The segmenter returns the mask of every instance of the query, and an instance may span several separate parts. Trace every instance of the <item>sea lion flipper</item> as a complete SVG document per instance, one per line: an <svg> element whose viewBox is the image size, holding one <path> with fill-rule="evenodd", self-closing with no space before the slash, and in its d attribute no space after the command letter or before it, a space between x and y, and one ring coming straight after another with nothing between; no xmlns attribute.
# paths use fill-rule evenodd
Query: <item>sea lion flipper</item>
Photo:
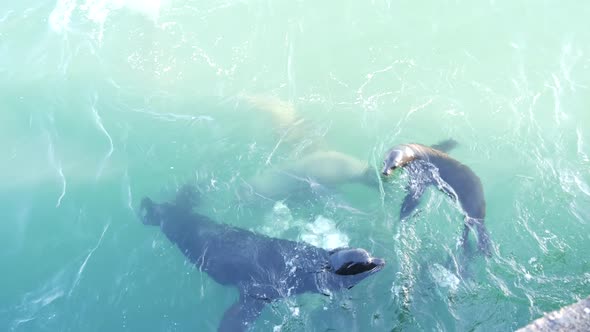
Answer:
<svg viewBox="0 0 590 332"><path fill-rule="evenodd" d="M402 204L400 212L400 220L406 220L409 215L416 209L420 202L420 199L423 194L425 189L425 185L408 185L406 189L407 189L407 193Z"/></svg>
<svg viewBox="0 0 590 332"><path fill-rule="evenodd" d="M491 252L491 242L489 234L483 222L479 221L476 225L478 236L478 248L482 253L488 257L490 257L492 253Z"/></svg>
<svg viewBox="0 0 590 332"><path fill-rule="evenodd" d="M468 234L470 229L475 225L477 232L478 250L488 257L492 256L491 255L491 242L489 234L486 229L482 219L478 219L467 217L466 219L461 241L463 246L466 251L467 249L467 240Z"/></svg>
<svg viewBox="0 0 590 332"><path fill-rule="evenodd" d="M220 332L234 332L247 331L260 314L265 304L263 300L252 297L245 294L241 293L238 301L225 311L218 330Z"/></svg>
<svg viewBox="0 0 590 332"><path fill-rule="evenodd" d="M442 141L430 146L434 149L447 153L449 152L457 146L458 142L451 138L443 141Z"/></svg>

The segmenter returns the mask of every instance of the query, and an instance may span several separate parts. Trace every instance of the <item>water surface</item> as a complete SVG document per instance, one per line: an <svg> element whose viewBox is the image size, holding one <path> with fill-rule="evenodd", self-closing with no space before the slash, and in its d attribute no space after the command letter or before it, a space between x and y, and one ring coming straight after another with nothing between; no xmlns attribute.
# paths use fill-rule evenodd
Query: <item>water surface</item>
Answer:
<svg viewBox="0 0 590 332"><path fill-rule="evenodd" d="M442 1L437 3L392 1L290 1L29 0L0 3L0 153L0 211L1 273L0 328L10 331L214 331L224 311L238 297L236 289L222 287L194 268L156 229L142 226L134 213L142 196L169 200L182 183L197 183L204 194L199 210L213 219L271 235L329 247L344 244L365 248L387 261L387 268L349 291L331 297L309 294L269 305L255 324L255 331L513 330L551 310L590 295L590 159L590 53L589 4L552 1ZM400 171L383 185L383 193L352 184L325 195L290 204L273 202L244 208L234 195L243 181L272 166L295 160L305 154L305 143L340 151L379 168L385 151L394 144L409 142L432 144L451 137L460 143L451 155L471 167L483 182L487 204L487 225L495 245L493 258L474 257L465 276L457 272L450 259L462 256L457 244L463 219L455 204L434 188L426 192L418 214L408 223L400 224L398 217L407 177ZM255 96L291 107L306 121L306 140L282 142L267 114L249 107L240 96Z"/></svg>

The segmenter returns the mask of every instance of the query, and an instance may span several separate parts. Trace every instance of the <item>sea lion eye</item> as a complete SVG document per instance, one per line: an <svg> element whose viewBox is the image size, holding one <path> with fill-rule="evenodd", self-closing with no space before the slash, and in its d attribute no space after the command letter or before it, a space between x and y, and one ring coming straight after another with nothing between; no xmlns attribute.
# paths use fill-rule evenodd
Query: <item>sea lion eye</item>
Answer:
<svg viewBox="0 0 590 332"><path fill-rule="evenodd" d="M343 275L355 275L369 271L373 269L378 265L372 262L347 262L335 272L336 274Z"/></svg>
<svg viewBox="0 0 590 332"><path fill-rule="evenodd" d="M351 269L357 264L353 262L347 262L340 267L340 268L335 271L336 274L341 275L351 275L356 274L355 270Z"/></svg>

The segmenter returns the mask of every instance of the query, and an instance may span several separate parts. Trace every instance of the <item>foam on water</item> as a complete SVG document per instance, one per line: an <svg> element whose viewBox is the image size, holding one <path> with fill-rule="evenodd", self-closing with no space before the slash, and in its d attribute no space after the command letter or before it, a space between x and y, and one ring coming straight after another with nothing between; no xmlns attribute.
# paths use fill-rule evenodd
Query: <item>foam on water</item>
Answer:
<svg viewBox="0 0 590 332"><path fill-rule="evenodd" d="M294 226L294 219L289 208L283 201L277 201L273 207L273 209L269 216L266 219L265 224L261 228L261 232L266 235L272 237L280 237L284 235L290 228Z"/></svg>
<svg viewBox="0 0 590 332"><path fill-rule="evenodd" d="M122 9L126 9L132 12L141 14L150 20L155 22L158 20L162 7L166 5L169 1L155 0L88 0L84 1L72 0L58 0L53 10L49 16L49 24L53 32L62 33L70 30L70 25L75 15L77 14L94 23L98 26L98 31L96 37L100 43L104 35L104 26L111 12Z"/></svg>
<svg viewBox="0 0 590 332"><path fill-rule="evenodd" d="M54 9L49 16L49 24L53 31L60 33L66 30L71 20L72 13L76 7L76 0L58 0Z"/></svg>
<svg viewBox="0 0 590 332"><path fill-rule="evenodd" d="M319 214L311 224L303 220L294 218L288 206L282 201L277 201L273 207L273 209L266 219L265 225L260 228L260 231L267 236L284 238L288 236L289 231L294 230L299 234L297 239L308 243L312 245L326 249L332 249L340 247L347 247L349 243L349 237L337 228L334 221Z"/></svg>
<svg viewBox="0 0 590 332"><path fill-rule="evenodd" d="M457 291L458 287L460 283L460 279L457 276L441 265L437 263L433 263L429 268L432 277L439 287L446 288L454 292Z"/></svg>
<svg viewBox="0 0 590 332"><path fill-rule="evenodd" d="M345 234L336 228L336 223L332 220L320 215L316 217L314 222L305 226L305 230L301 235L302 240L315 246L327 249L332 249L340 247L347 247L349 242L349 237Z"/></svg>

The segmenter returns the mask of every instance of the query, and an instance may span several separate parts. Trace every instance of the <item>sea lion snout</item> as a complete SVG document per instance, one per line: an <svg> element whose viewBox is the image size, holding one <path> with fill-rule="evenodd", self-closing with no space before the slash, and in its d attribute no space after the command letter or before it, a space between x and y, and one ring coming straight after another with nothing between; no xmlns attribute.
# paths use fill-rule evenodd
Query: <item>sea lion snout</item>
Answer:
<svg viewBox="0 0 590 332"><path fill-rule="evenodd" d="M376 265L377 266L384 266L385 264L385 260L381 258L372 258L372 263Z"/></svg>
<svg viewBox="0 0 590 332"><path fill-rule="evenodd" d="M389 156L385 159L383 163L383 167L381 173L384 176L388 176L392 174L394 170L398 167L397 162L397 158Z"/></svg>
<svg viewBox="0 0 590 332"><path fill-rule="evenodd" d="M370 270L368 271L373 273L381 270L385 265L386 264L384 259L380 258L373 257L370 262L369 264Z"/></svg>
<svg viewBox="0 0 590 332"><path fill-rule="evenodd" d="M382 175L384 176L388 176L391 175L392 172L394 168L392 168L385 166L382 171Z"/></svg>
<svg viewBox="0 0 590 332"><path fill-rule="evenodd" d="M416 158L415 152L409 146L405 145L397 145L388 151L385 158L383 162L384 166L382 170L382 175L387 176L391 174L397 167L402 167L408 163Z"/></svg>
<svg viewBox="0 0 590 332"><path fill-rule="evenodd" d="M390 176L394 169L398 167L403 163L404 156L404 152L400 147L395 147L389 151L386 156L383 163L382 176Z"/></svg>

